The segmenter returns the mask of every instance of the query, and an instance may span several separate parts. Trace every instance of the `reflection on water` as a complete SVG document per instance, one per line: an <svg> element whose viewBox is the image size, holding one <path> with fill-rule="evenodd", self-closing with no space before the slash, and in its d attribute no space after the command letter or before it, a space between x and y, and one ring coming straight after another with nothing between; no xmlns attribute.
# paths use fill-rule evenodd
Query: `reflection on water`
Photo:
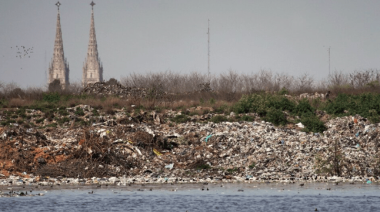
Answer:
<svg viewBox="0 0 380 212"><path fill-rule="evenodd" d="M320 183L306 184L302 187L297 184L288 185L272 183L270 184L228 184L221 186L223 184L207 185L198 184L184 185L139 185L115 187L111 186L99 188L95 186L77 187L67 187L56 190L44 187L34 188L34 193L44 192L46 196L28 197L0 198L0 211L166 211L218 211L233 211L238 212L247 211L315 211L316 207L318 211L380 211L380 186L376 184L368 185L360 183L352 185L346 184L339 185ZM8 192L7 187L0 187L3 193ZM18 188L18 189L30 190L33 188Z"/></svg>

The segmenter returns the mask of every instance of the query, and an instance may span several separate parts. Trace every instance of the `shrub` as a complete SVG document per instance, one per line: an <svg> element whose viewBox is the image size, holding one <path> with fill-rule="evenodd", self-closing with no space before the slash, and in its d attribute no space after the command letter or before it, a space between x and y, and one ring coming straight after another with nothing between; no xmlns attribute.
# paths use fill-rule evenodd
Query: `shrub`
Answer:
<svg viewBox="0 0 380 212"><path fill-rule="evenodd" d="M92 110L93 116L99 116L100 115L96 109L94 109Z"/></svg>
<svg viewBox="0 0 380 212"><path fill-rule="evenodd" d="M63 118L58 120L58 122L60 125L64 125L63 124L68 122L71 120L67 117L63 117Z"/></svg>
<svg viewBox="0 0 380 212"><path fill-rule="evenodd" d="M324 109L327 113L332 114L338 116L350 115L354 115L358 114L366 118L371 118L371 119L376 117L375 113L380 114L380 94L363 93L365 94L353 95L343 94L339 94L334 100L327 103ZM345 113L346 110L349 113ZM374 118L373 121L377 121Z"/></svg>
<svg viewBox="0 0 380 212"><path fill-rule="evenodd" d="M289 91L284 87L277 93L280 95L290 94L289 93Z"/></svg>
<svg viewBox="0 0 380 212"><path fill-rule="evenodd" d="M43 94L43 101L51 103L56 103L60 101L60 95L57 93L47 93Z"/></svg>
<svg viewBox="0 0 380 212"><path fill-rule="evenodd" d="M69 115L69 114L66 109L66 107L60 107L58 113L63 116L65 116Z"/></svg>
<svg viewBox="0 0 380 212"><path fill-rule="evenodd" d="M217 116L213 116L210 120L211 122L218 123L223 122L228 120L225 116L215 115Z"/></svg>
<svg viewBox="0 0 380 212"><path fill-rule="evenodd" d="M215 113L219 114L228 113L228 106L226 105L222 105L218 107L213 107Z"/></svg>
<svg viewBox="0 0 380 212"><path fill-rule="evenodd" d="M296 109L295 102L294 102L283 96L276 95L256 94L251 94L253 95L244 96L235 104L233 108L234 112L238 113L244 113L255 112L259 114L261 116L265 116L267 113L269 108L271 108L279 110L292 112Z"/></svg>
<svg viewBox="0 0 380 212"><path fill-rule="evenodd" d="M379 116L376 110L372 109L373 110L369 110L369 114L370 114L368 118L372 123L379 123L380 121Z"/></svg>
<svg viewBox="0 0 380 212"><path fill-rule="evenodd" d="M295 108L293 112L295 114L299 116L302 116L304 114L313 114L315 110L310 104L308 100L307 99L304 99L300 100L298 104Z"/></svg>
<svg viewBox="0 0 380 212"><path fill-rule="evenodd" d="M201 164L196 167L197 170L205 169L209 169L212 167L210 165L206 164Z"/></svg>
<svg viewBox="0 0 380 212"><path fill-rule="evenodd" d="M245 116L240 117L240 120L243 121L251 122L254 121L255 118L251 116L243 115Z"/></svg>
<svg viewBox="0 0 380 212"><path fill-rule="evenodd" d="M44 121L46 119L44 118L40 118L42 119L38 119L37 118L36 123L40 123Z"/></svg>
<svg viewBox="0 0 380 212"><path fill-rule="evenodd" d="M327 129L323 122L318 119L319 118L313 115L309 115L309 116L306 115L302 117L300 121L305 126L304 131L307 132L322 132L326 130Z"/></svg>
<svg viewBox="0 0 380 212"><path fill-rule="evenodd" d="M209 101L211 105L215 104L215 102L216 102L214 98L211 98Z"/></svg>
<svg viewBox="0 0 380 212"><path fill-rule="evenodd" d="M267 113L265 117L265 120L274 124L275 125L285 125L287 124L287 120L285 115L282 111L278 109L273 109L272 107Z"/></svg>
<svg viewBox="0 0 380 212"><path fill-rule="evenodd" d="M85 115L83 109L79 107L78 107L75 112L76 115L80 116L84 116Z"/></svg>
<svg viewBox="0 0 380 212"><path fill-rule="evenodd" d="M189 119L188 116L184 114L180 114L182 115L178 115L171 119L172 122L181 123L185 123L189 121L190 121L190 117Z"/></svg>
<svg viewBox="0 0 380 212"><path fill-rule="evenodd" d="M227 172L231 174L232 173L238 171L239 169L235 167L235 168L225 170L227 171Z"/></svg>
<svg viewBox="0 0 380 212"><path fill-rule="evenodd" d="M258 95L245 95L234 105L233 109L237 114L244 113L255 112L256 109L257 111L257 106L255 105L258 103L261 102L261 97L260 99ZM256 104L254 104L255 101L256 103Z"/></svg>

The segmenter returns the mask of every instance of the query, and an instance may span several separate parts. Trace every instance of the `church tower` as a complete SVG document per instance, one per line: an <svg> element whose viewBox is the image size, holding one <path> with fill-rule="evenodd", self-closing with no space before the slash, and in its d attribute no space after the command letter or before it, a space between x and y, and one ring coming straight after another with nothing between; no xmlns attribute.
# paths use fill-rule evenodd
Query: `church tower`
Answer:
<svg viewBox="0 0 380 212"><path fill-rule="evenodd" d="M63 44L61 27L60 20L60 13L59 9L60 5L61 5L59 1L55 4L58 8L57 20L56 31L56 35L55 40L53 57L51 62L49 65L48 78L48 82L49 84L55 80L56 79L60 80L60 83L63 89L67 88L69 84L69 66L65 57L64 56Z"/></svg>
<svg viewBox="0 0 380 212"><path fill-rule="evenodd" d="M97 43L95 31L94 20L94 15L93 6L96 4L92 1L90 5L92 6L91 24L90 31L90 37L88 47L87 57L83 68L83 77L82 82L84 87L85 86L89 83L102 82L103 80L103 66L98 55Z"/></svg>

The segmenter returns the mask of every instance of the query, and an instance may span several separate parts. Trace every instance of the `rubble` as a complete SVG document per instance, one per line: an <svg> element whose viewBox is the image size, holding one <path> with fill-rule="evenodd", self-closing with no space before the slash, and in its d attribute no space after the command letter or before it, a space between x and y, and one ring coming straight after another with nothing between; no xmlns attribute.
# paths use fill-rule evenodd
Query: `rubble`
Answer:
<svg viewBox="0 0 380 212"><path fill-rule="evenodd" d="M44 127L30 126L26 128L22 125L4 127L0 128L0 185L32 184L109 184L124 185L130 183L171 183L271 181L292 182L296 180L317 181L352 181L375 182L379 180L380 162L378 148L379 125L375 125L357 115L331 119L326 124L328 129L322 133L307 133L294 128L277 127L270 123L258 120L251 122L228 122L214 123L205 121L192 117L190 122L176 124L172 126L162 120L178 115L178 113L171 111L149 113L145 112L129 115L120 108L112 117L102 114L92 117L95 112L91 107L83 105L66 109L66 116L72 116L71 120L75 123L75 119L79 117L84 121L92 121L89 125L73 127L68 123L62 127L49 127L55 120L45 120L39 123ZM27 110L26 114L32 116L30 122L35 122L43 113L37 110ZM216 114L205 114L204 117L211 117Z"/></svg>

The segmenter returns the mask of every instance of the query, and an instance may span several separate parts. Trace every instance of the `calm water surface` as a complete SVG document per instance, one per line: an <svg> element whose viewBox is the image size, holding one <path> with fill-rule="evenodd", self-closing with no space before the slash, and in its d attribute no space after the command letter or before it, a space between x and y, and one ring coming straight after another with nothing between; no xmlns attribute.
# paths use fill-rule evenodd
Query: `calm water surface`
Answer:
<svg viewBox="0 0 380 212"><path fill-rule="evenodd" d="M274 183L262 184L226 184L221 188L221 184L211 185L192 184L188 185L149 185L143 186L139 185L115 187L111 186L99 188L95 186L69 187L54 189L46 187L34 188L33 193L45 193L45 196L0 198L0 211L108 211L189 211L203 211L211 212L232 211L236 212L249 211L316 211L339 211L350 212L369 211L380 212L380 184L366 184L358 183L353 185L343 184L338 185L322 183L307 183L302 187L297 184L278 184ZM3 192L7 192L7 187L0 187ZM23 191L28 188L18 188Z"/></svg>

